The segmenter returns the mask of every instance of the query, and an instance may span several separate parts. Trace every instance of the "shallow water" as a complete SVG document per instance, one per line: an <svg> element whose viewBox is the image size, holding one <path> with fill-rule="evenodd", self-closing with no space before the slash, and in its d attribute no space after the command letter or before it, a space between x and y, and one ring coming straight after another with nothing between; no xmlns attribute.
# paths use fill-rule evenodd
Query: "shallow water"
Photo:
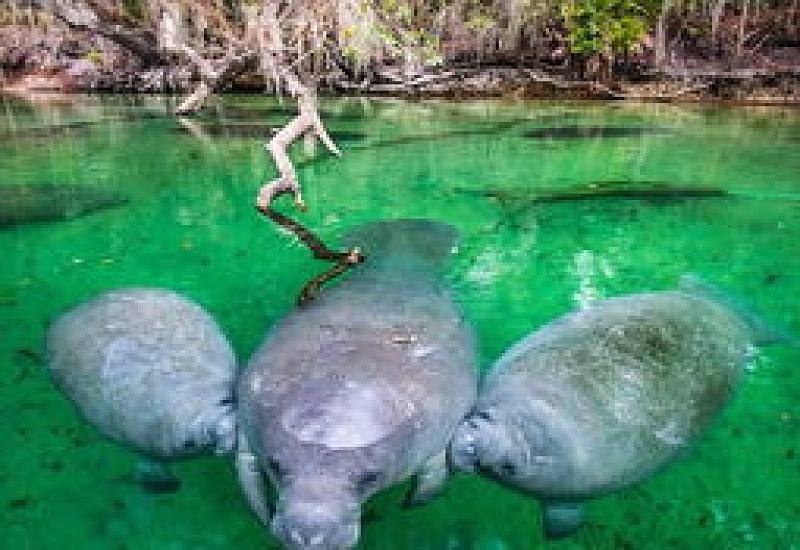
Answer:
<svg viewBox="0 0 800 550"><path fill-rule="evenodd" d="M478 332L484 369L524 333L594 299L645 290L673 288L680 274L694 272L742 297L772 322L800 335L800 153L800 112L775 108L724 109L699 106L480 102L468 103L332 100L322 106L331 134L343 136L340 160L300 144L295 152L309 212L297 216L332 244L351 225L380 218L427 217L448 221L461 230L462 240L449 273L455 293ZM257 188L274 173L262 146L264 129L285 123L292 110L265 98L228 97L198 120L181 124L168 115L170 102L159 98L80 98L32 105L4 97L0 117L0 185L82 184L125 194L128 204L0 228L0 362L1 366L0 547L19 549L205 549L278 547L245 507L230 462L212 457L178 464L182 490L168 495L147 495L130 482L133 454L102 439L52 386L45 371L43 338L48 323L61 311L104 290L133 285L167 287L199 301L218 319L244 362L269 326L290 309L302 283L326 268L293 239L256 214L252 206ZM752 362L733 401L703 438L682 459L643 484L590 504L591 525L552 548L800 548L800 351L771 346ZM400 510L404 486L380 494L366 506L362 549L523 549L544 547L536 503L485 481L458 475L442 498L420 509ZM565 195L581 195L581 200L546 200ZM287 198L277 208L296 214ZM618 190L636 188L633 198ZM584 196L601 189L597 200Z"/></svg>

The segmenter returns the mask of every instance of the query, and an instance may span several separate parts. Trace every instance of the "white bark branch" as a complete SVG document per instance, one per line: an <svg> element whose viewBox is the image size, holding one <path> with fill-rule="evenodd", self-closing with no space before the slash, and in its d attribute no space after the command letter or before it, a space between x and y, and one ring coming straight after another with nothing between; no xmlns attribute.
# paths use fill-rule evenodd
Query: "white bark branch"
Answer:
<svg viewBox="0 0 800 550"><path fill-rule="evenodd" d="M279 177L262 186L258 193L256 202L258 207L264 209L269 208L272 200L281 193L289 192L293 194L297 206L303 210L306 208L294 166L288 154L288 150L293 142L310 132L318 138L332 154L340 156L341 152L327 132L318 113L316 95L313 90L302 83L296 75L284 69L281 75L287 86L287 90L298 102L299 114L278 132L266 146L272 156L279 173Z"/></svg>
<svg viewBox="0 0 800 550"><path fill-rule="evenodd" d="M175 114L182 115L192 114L200 110L209 96L225 84L237 76L250 69L257 58L256 53L251 51L237 52L233 49L226 54L224 58L216 63L217 68L212 60L202 57L192 48L182 44L181 50L192 63L197 67L200 77L200 81L195 89L175 110Z"/></svg>

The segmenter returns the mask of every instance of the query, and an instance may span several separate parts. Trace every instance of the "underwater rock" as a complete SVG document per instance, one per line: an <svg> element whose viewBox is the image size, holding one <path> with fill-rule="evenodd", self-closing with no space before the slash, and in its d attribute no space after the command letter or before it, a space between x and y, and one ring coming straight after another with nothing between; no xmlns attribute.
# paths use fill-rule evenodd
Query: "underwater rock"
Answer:
<svg viewBox="0 0 800 550"><path fill-rule="evenodd" d="M232 452L235 442L235 425L232 407L236 366L234 354L227 340L213 319L198 305L170 291L155 289L132 288L105 293L64 313L50 327L47 338L49 369L55 384L76 406L85 419L107 437L149 459L140 464L138 479L151 489L159 478L165 486L175 486L163 461L192 456L211 451L219 453Z"/></svg>
<svg viewBox="0 0 800 550"><path fill-rule="evenodd" d="M366 224L349 233L347 245L361 247L368 259L344 280L307 305L292 312L275 327L255 353L239 380L240 455L237 463L244 491L257 515L288 548L350 549L359 538L362 503L379 491L417 473L417 487L407 504L419 504L435 496L448 475L445 448L456 426L475 401L477 360L473 333L449 295L442 271L457 236L450 226L426 220L400 220ZM266 502L259 472L266 472L279 495L274 507Z"/></svg>
<svg viewBox="0 0 800 550"><path fill-rule="evenodd" d="M527 131L522 136L534 139L584 139L607 138L618 138L637 137L650 134L661 134L668 133L668 129L656 127L620 126L578 125L565 125L540 128Z"/></svg>
<svg viewBox="0 0 800 550"><path fill-rule="evenodd" d="M99 211L129 204L129 199L118 192L104 188L86 185L70 184L1 184L0 189L0 228L6 228L22 224L66 221Z"/></svg>
<svg viewBox="0 0 800 550"><path fill-rule="evenodd" d="M479 128L463 130L454 130L425 135L402 135L398 137L379 141L373 141L366 144L360 144L348 147L348 151L385 149L417 143L434 142L476 135L486 136L502 132L523 122L522 120L513 120L490 125L483 128ZM298 168L329 160L327 155L303 160L297 163ZM329 132L333 139L337 142L337 132Z"/></svg>
<svg viewBox="0 0 800 550"><path fill-rule="evenodd" d="M546 535L552 539L569 534L583 522L582 502L640 482L673 459L696 439L727 402L757 344L775 343L781 337L720 292L695 278L685 277L679 290L634 294L595 302L586 308L564 316L535 331L505 352L485 379L474 410L460 426L451 443L451 459L458 468L480 474L542 500Z"/></svg>

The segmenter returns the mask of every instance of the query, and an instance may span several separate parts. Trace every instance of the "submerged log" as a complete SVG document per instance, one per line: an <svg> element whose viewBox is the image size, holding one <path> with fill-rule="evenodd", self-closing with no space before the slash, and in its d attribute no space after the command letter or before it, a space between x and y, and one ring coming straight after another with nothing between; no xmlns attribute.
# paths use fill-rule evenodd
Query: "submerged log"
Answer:
<svg viewBox="0 0 800 550"><path fill-rule="evenodd" d="M1 184L0 189L0 228L7 228L23 224L66 221L106 209L122 206L130 203L128 198L112 190L85 185L69 184L48 185L42 184Z"/></svg>

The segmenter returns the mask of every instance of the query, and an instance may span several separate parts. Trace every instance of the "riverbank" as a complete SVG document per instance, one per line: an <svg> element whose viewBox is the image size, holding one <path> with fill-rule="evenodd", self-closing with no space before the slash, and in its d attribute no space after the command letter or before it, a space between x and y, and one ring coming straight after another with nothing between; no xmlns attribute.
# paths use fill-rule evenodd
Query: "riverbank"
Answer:
<svg viewBox="0 0 800 550"><path fill-rule="evenodd" d="M613 79L604 83L581 77L564 63L551 65L526 55L480 58L460 52L439 66L408 75L391 66L377 68L367 75L349 75L339 69L321 76L322 91L345 95L388 96L410 98L476 99L480 98L594 100L624 100L670 102L718 102L752 104L800 105L800 55L788 55L800 47L776 49L751 62L753 69L741 64L725 64L686 56L672 60L671 66L656 69L647 55L644 63L634 67L622 65ZM60 93L188 94L193 90L199 77L196 69L181 63L158 66L143 66L139 59L102 37L87 37L64 29L38 30L6 26L0 28L0 91L20 96L43 92ZM264 80L257 73L247 72L227 83L226 91L259 93L265 89Z"/></svg>
<svg viewBox="0 0 800 550"><path fill-rule="evenodd" d="M341 95L387 96L417 99L431 98L457 100L490 98L505 99L591 100L619 100L669 102L722 102L736 104L800 106L800 71L763 72L747 71L711 73L683 73L646 75L636 81L620 81L607 86L593 81L568 80L534 70L497 67L477 67L469 69L442 70L425 74L406 81L380 81L368 83L357 83L342 79L330 80L325 91ZM20 75L0 85L0 91L21 97L42 93L155 93L186 94L192 87L192 71L175 67L116 73L109 71L88 71L81 74L53 71ZM253 81L229 88L234 92L259 92L264 90L258 83Z"/></svg>

